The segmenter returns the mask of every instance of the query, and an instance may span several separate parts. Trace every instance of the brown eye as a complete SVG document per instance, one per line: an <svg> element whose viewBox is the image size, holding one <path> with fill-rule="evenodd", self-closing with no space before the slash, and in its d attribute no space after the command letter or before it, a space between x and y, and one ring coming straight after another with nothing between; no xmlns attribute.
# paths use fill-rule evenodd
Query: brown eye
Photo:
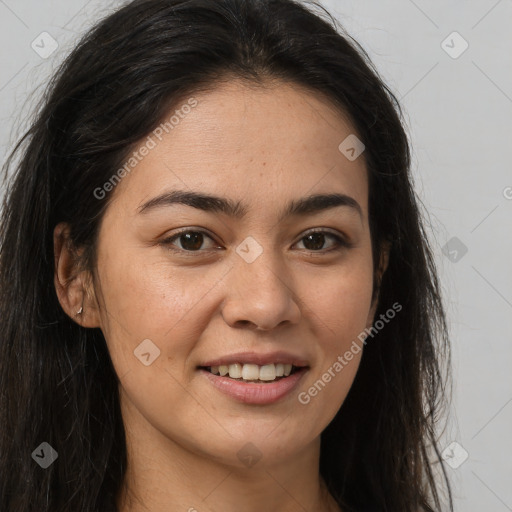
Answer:
<svg viewBox="0 0 512 512"><path fill-rule="evenodd" d="M303 238L302 240L305 241L305 245L306 249L310 250L314 250L314 251L322 249L325 242L325 238L326 238L325 234L319 233L312 233Z"/></svg>
<svg viewBox="0 0 512 512"><path fill-rule="evenodd" d="M191 232L182 234L178 238L181 242L182 247L186 250L191 250L193 251L198 250L201 248L203 241L203 234L195 232Z"/></svg>
<svg viewBox="0 0 512 512"><path fill-rule="evenodd" d="M335 240L334 247L323 251L326 252L342 247L347 247L348 245L343 238L339 236L329 232L325 231L314 231L304 236L301 240L301 242L304 241L305 249L312 252L317 252L321 251L327 237Z"/></svg>
<svg viewBox="0 0 512 512"><path fill-rule="evenodd" d="M180 243L181 247L176 247L178 248L170 247L174 250L188 252L200 252L205 238L213 239L202 231L187 230L176 234L164 240L162 243L167 246L174 246L174 243L177 239Z"/></svg>

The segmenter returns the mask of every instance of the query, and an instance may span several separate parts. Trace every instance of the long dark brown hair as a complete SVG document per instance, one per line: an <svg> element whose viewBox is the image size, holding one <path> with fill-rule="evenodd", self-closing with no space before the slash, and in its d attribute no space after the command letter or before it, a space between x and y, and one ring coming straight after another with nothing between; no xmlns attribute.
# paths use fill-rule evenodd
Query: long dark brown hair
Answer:
<svg viewBox="0 0 512 512"><path fill-rule="evenodd" d="M397 301L404 309L367 343L355 381L341 409L322 435L320 471L331 492L345 512L368 510L383 512L440 511L445 493L453 511L449 481L438 449L437 424L446 401L450 356L446 322L436 270L410 172L410 150L399 102L380 77L367 55L320 4L285 0L134 0L101 21L84 36L50 81L30 127L12 151L3 171L14 170L6 185L0 229L0 504L1 512L114 512L127 461L124 429L119 405L118 382L101 329L84 329L65 314L57 299L54 283L53 229L61 221L70 223L72 244L84 249L82 267L94 271L99 226L112 194L99 201L93 191L107 182L139 141L148 135L183 97L214 88L219 81L233 76L259 86L268 78L299 84L327 98L349 116L366 148L364 156L368 171L370 225L375 266L384 239L391 243L388 269L380 283L376 319ZM35 463L30 453L44 441L56 449L59 458L45 471ZM436 474L442 476L443 493Z"/></svg>

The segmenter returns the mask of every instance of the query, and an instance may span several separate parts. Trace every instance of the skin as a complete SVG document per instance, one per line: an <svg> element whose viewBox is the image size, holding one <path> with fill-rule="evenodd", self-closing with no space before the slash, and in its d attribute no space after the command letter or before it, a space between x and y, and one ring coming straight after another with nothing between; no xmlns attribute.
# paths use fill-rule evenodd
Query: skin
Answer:
<svg viewBox="0 0 512 512"><path fill-rule="evenodd" d="M114 188L114 199L102 220L98 244L98 264L95 274L72 271L76 255L65 242L69 227L60 223L55 230L55 286L63 309L82 326L102 328L120 383L120 400L127 438L128 470L119 501L119 510L125 512L182 510L187 511L323 511L340 510L324 490L319 473L320 435L342 405L357 372L361 351L306 406L298 401L298 392L307 391L372 323L376 305L372 300L373 267L368 216L368 180L363 156L351 162L337 148L347 136L356 132L348 120L317 94L288 83L270 82L258 88L233 79L195 97L199 104ZM310 366L298 389L271 405L246 405L218 392L196 368L209 359L242 351L268 352L282 349L302 356ZM243 202L249 212L243 220L182 205L167 206L140 214L137 208L163 191L177 188L210 193ZM344 193L360 203L362 217L352 208L343 206L278 222L279 213L287 202L313 193ZM189 255L180 255L160 242L186 227L209 231L194 244L179 236L171 246ZM160 349L160 356L146 367L133 353L143 339L150 339ZM264 251L250 264L234 251L250 235ZM335 250L337 241L328 234L314 242L304 238L312 228L323 228L348 239L352 245ZM236 453L250 442L262 456L251 468L243 464ZM385 252L378 272L384 272L388 260ZM75 315L83 303L83 314Z"/></svg>

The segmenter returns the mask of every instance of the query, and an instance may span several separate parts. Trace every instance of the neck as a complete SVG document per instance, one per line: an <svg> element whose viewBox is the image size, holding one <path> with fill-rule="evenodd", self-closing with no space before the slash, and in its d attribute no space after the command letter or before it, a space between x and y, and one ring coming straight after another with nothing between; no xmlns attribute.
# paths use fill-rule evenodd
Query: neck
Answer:
<svg viewBox="0 0 512 512"><path fill-rule="evenodd" d="M250 468L226 465L215 461L210 455L194 452L181 444L173 441L145 422L125 430L126 436L128 466L117 502L117 512L166 512L170 511L203 512L218 510L225 512L255 512L268 511L291 512L341 512L339 508L327 489L319 473L320 438L285 460L265 464L263 458Z"/></svg>

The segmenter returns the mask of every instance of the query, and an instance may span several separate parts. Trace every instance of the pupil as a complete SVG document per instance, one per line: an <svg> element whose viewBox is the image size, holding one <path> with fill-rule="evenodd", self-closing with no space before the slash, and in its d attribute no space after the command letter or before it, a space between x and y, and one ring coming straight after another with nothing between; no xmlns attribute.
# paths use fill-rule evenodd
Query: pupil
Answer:
<svg viewBox="0 0 512 512"><path fill-rule="evenodd" d="M321 243L314 244L313 243L314 247L308 249L321 249L323 245L323 241L324 235L320 233L314 233L307 235L305 238L305 245L307 249L307 240L312 238L312 239L317 241L318 243L318 240L321 240Z"/></svg>
<svg viewBox="0 0 512 512"><path fill-rule="evenodd" d="M195 232L191 232L189 233L184 234L179 238L185 238L186 242L181 244L184 249L195 250L196 250L200 248L202 244L202 234L200 233ZM189 245L187 247L187 242L192 242L190 241L195 242L195 244Z"/></svg>

